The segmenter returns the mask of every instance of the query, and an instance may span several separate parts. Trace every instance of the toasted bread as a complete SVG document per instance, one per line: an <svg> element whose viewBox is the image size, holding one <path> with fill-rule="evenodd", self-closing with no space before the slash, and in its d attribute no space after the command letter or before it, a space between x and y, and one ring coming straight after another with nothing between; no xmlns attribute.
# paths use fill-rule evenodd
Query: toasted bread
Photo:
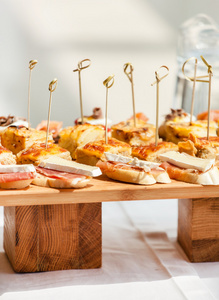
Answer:
<svg viewBox="0 0 219 300"><path fill-rule="evenodd" d="M20 151L17 155L17 163L20 164L33 164L37 166L41 163L40 162L53 155L70 160L71 160L71 156L69 151L65 149L64 149L59 146L55 144L48 144L46 149L45 143L39 144L33 144L33 145L27 149Z"/></svg>
<svg viewBox="0 0 219 300"><path fill-rule="evenodd" d="M103 126L100 126L88 124L84 124L82 125L76 125L72 127L68 127L62 130L59 134L60 137L58 142L61 147L66 149L70 152L73 159L77 158L75 152L78 147L82 147L86 144L93 141L98 140L104 137L104 131L105 133Z"/></svg>
<svg viewBox="0 0 219 300"><path fill-rule="evenodd" d="M18 129L15 127L8 127L8 128L4 130L2 134L1 141L2 145L13 152L15 154L16 154L21 151L28 148L35 143L44 143L46 139L46 132L33 129L28 129L24 127ZM49 134L48 138L48 142L52 143L53 139L51 134Z"/></svg>
<svg viewBox="0 0 219 300"><path fill-rule="evenodd" d="M77 162L86 164L94 166L98 161L98 160L102 158L104 159L104 152L107 152L129 156L131 155L131 146L128 144L117 140L113 138L108 138L108 144L105 144L105 139L101 139L101 140L95 142L87 143L85 146L77 148L76 155L76 160Z"/></svg>

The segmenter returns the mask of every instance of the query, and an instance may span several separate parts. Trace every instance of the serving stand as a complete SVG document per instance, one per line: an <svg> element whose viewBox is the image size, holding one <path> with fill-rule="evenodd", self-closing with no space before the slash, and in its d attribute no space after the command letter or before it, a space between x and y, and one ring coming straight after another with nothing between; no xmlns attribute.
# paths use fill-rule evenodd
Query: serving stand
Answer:
<svg viewBox="0 0 219 300"><path fill-rule="evenodd" d="M193 262L219 261L219 186L204 186L173 181L169 184L157 184L149 186L136 185L113 181L103 176L92 179L88 187L81 189L58 189L38 187L33 185L23 190L0 190L0 206L4 206L4 250L15 272L32 272L57 270L101 268L102 254L102 202L117 201L168 199L178 199L178 241L192 263Z"/></svg>

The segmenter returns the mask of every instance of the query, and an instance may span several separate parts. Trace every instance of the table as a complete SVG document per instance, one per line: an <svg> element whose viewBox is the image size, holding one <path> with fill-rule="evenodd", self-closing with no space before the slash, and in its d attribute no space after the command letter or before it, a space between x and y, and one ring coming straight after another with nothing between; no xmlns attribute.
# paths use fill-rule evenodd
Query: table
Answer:
<svg viewBox="0 0 219 300"><path fill-rule="evenodd" d="M177 242L177 221L178 201L174 199L163 200L108 202L102 203L102 228L103 232L102 249L102 267L97 269L81 270L68 270L48 272L22 273L15 273L12 268L3 250L2 216L0 207L0 300L36 299L47 300L72 299L73 296L75 300L84 299L126 300L163 299L185 299L194 300L219 299L219 263L191 263L186 256Z"/></svg>

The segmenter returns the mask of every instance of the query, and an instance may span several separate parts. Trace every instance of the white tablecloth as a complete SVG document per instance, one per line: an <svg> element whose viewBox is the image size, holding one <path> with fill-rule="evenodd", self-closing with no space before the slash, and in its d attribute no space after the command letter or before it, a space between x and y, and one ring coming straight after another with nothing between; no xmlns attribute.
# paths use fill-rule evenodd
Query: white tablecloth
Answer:
<svg viewBox="0 0 219 300"><path fill-rule="evenodd" d="M156 200L152 201L144 201L122 202L103 203L103 255L102 268L91 270L75 270L22 274L14 273L3 250L3 226L2 208L0 212L1 225L0 230L0 298L5 300L12 299L54 299L85 299L106 300L123 299L127 300L150 299L191 299L200 300L219 299L219 263L190 263L182 250L176 241L177 231L177 200Z"/></svg>

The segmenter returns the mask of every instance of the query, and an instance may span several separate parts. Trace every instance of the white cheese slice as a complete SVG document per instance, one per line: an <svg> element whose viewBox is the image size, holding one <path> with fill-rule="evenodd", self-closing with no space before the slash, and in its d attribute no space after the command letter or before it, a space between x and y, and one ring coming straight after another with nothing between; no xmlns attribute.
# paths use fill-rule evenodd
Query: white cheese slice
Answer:
<svg viewBox="0 0 219 300"><path fill-rule="evenodd" d="M35 167L31 164L24 164L22 165L0 165L0 173L8 173L25 172L36 172L36 171Z"/></svg>
<svg viewBox="0 0 219 300"><path fill-rule="evenodd" d="M101 175L102 173L99 167L95 167L83 164L82 164L72 161L67 160L59 157L53 156L52 156L47 159L43 160L39 165L41 167L43 167L49 169L60 171L71 173L73 173L82 175L95 177Z"/></svg>
<svg viewBox="0 0 219 300"><path fill-rule="evenodd" d="M133 166L144 168L146 167L150 168L150 169L159 167L160 164L158 163L147 161L139 160L138 158L134 158L126 156L119 155L107 152L104 152L105 156L108 161L111 161L125 163L129 164Z"/></svg>
<svg viewBox="0 0 219 300"><path fill-rule="evenodd" d="M181 153L173 151L169 151L159 155L159 158L163 161L165 161L170 163L176 166L187 169L195 169L199 171L205 172L209 170L214 164L215 163L215 159L204 159L196 157L191 156L185 153Z"/></svg>

